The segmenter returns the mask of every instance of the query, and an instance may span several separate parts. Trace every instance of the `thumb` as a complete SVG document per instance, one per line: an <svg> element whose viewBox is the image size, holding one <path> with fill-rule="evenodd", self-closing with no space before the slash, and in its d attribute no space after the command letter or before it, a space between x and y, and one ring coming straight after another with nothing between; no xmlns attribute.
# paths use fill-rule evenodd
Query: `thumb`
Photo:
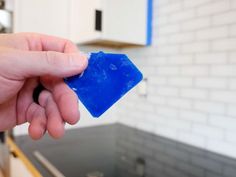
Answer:
<svg viewBox="0 0 236 177"><path fill-rule="evenodd" d="M82 72L86 68L88 64L88 60L86 55L83 54L78 52L76 53L63 53L51 51L44 51L40 52L36 51L19 51L19 52L14 58L14 64L16 68L20 73L20 77L21 76L25 77L23 78L30 77L48 75L59 77L66 77L78 74Z"/></svg>

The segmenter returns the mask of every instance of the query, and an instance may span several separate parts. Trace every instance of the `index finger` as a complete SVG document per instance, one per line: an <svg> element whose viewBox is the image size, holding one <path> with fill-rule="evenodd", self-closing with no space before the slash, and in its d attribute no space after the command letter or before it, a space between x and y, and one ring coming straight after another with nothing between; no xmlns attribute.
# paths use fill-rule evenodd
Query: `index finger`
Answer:
<svg viewBox="0 0 236 177"><path fill-rule="evenodd" d="M79 52L78 48L77 47L74 43L69 40L53 36L46 35L42 34L34 33L19 33L19 35L25 35L26 39L28 42L28 43L30 50L39 50L41 49L43 51L53 51L65 53L70 53Z"/></svg>

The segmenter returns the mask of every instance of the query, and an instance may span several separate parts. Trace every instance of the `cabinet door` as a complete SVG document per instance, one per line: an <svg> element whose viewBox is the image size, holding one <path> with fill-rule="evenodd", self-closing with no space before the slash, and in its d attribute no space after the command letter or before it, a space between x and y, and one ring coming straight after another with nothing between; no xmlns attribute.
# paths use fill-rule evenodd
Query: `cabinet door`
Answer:
<svg viewBox="0 0 236 177"><path fill-rule="evenodd" d="M69 34L69 16L70 0L16 0L15 2L14 13L14 24L13 31L16 32L35 32L42 33L68 38Z"/></svg>
<svg viewBox="0 0 236 177"><path fill-rule="evenodd" d="M70 39L74 41L75 42L80 43L87 42L87 43L95 41L99 39L100 39L102 32L102 28L103 18L102 13L99 18L98 14L96 17L96 11L101 12L101 6L102 8L101 0L71 0L71 4L70 19ZM96 29L96 21L102 23L100 24L101 29Z"/></svg>
<svg viewBox="0 0 236 177"><path fill-rule="evenodd" d="M103 37L104 39L114 41L126 43L140 44L141 45L146 44L147 24L147 8L148 0L102 0L104 17L104 22L103 27L104 25Z"/></svg>

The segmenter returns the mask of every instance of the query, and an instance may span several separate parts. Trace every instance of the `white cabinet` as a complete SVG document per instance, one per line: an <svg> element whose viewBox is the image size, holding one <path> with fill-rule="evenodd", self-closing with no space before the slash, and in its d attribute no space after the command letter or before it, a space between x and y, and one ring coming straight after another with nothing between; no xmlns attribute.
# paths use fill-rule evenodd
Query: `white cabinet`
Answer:
<svg viewBox="0 0 236 177"><path fill-rule="evenodd" d="M88 43L95 40L95 39L99 39L101 36L101 32L96 30L95 28L96 18L96 11L102 10L101 9L101 0L71 0L71 6L74 8L71 8L70 23L70 39L77 43L83 44L84 43ZM97 20L99 20L98 17L97 15Z"/></svg>
<svg viewBox="0 0 236 177"><path fill-rule="evenodd" d="M131 44L136 45L148 45L151 41L151 27L152 5L152 0L15 0L14 11L14 25L13 32L36 32L59 36L69 39L79 44L88 44L93 43L119 45L127 45Z"/></svg>
<svg viewBox="0 0 236 177"><path fill-rule="evenodd" d="M68 0L16 0L14 1L13 22L13 32L35 32L48 34L68 38L69 36L69 5Z"/></svg>

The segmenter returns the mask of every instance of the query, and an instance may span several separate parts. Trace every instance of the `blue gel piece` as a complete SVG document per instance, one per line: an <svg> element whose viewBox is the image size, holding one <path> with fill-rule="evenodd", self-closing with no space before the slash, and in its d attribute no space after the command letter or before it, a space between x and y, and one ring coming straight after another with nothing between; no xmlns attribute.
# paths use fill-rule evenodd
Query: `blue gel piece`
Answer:
<svg viewBox="0 0 236 177"><path fill-rule="evenodd" d="M87 69L80 75L76 75L65 79L65 81L74 92L76 93L80 100L91 114L94 117L98 117L104 113L107 110L126 93L142 80L142 74L137 68L129 59L126 55L122 54L111 54L100 52L96 53L91 53Z"/></svg>

